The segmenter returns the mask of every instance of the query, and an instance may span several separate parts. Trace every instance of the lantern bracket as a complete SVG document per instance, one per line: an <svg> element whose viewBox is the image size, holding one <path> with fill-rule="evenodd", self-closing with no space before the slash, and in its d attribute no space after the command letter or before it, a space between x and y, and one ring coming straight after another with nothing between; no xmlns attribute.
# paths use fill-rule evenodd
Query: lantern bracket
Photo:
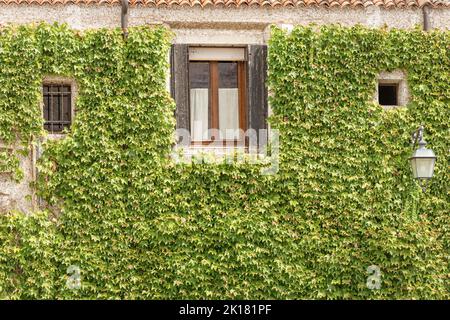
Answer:
<svg viewBox="0 0 450 320"><path fill-rule="evenodd" d="M427 144L423 137L424 126L422 125L420 125L412 135L412 148L415 149L416 145L419 145L419 147L423 147Z"/></svg>

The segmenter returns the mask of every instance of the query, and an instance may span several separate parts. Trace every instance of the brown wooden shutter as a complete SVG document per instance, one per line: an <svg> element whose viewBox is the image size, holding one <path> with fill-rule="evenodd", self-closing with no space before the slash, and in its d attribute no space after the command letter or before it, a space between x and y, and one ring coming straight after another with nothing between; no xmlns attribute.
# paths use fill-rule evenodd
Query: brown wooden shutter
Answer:
<svg viewBox="0 0 450 320"><path fill-rule="evenodd" d="M267 45L249 45L248 48L248 128L256 130L258 137L258 146L261 147L265 145L267 141L267 135L260 135L261 131L259 130L267 130L268 102L268 96L266 84L267 72Z"/></svg>
<svg viewBox="0 0 450 320"><path fill-rule="evenodd" d="M171 94L176 103L176 109L175 113L176 119L176 128L190 130L189 111L189 90L188 66L189 68L188 48L188 44L174 44L171 48Z"/></svg>

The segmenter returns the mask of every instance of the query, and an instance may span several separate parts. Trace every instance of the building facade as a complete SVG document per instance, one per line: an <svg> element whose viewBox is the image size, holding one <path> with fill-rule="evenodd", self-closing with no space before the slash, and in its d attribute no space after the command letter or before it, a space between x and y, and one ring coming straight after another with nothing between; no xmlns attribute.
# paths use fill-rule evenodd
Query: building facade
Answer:
<svg viewBox="0 0 450 320"><path fill-rule="evenodd" d="M235 149L239 141L243 141L243 148L247 148L245 139L240 132L251 129L258 131L267 129L266 119L270 111L267 100L266 75L267 44L270 34L269 29L270 25L278 25L288 29L295 25L324 24L340 24L346 26L359 24L374 28L384 27L409 29L418 26L427 30L434 29L448 30L450 26L450 2L443 0L313 0L254 0L250 1L230 0L174 0L148 1L132 0L128 3L117 0L0 0L0 26L8 24L24 24L44 21L48 23L66 23L71 28L78 30L122 27L125 35L128 27L143 25L165 25L175 33L170 60L172 69L168 87L177 105L177 128L190 133L191 150L204 149L207 142L220 141L212 148L217 152L229 150L221 142L232 141L231 149ZM73 80L59 77L43 78L43 114L46 122L45 129L56 136L72 121L77 87ZM27 212L36 207L36 198L29 183L36 178L35 162L38 155L35 149L20 159L25 176L20 182L13 181L7 173L0 173L0 212L15 209ZM375 97L383 97L386 106L405 105L408 96L407 87L400 71L380 75L380 84L375 91ZM206 132L211 129L227 128L229 132ZM256 145L262 144L265 137L256 137ZM59 118L53 118L55 104L58 109Z"/></svg>

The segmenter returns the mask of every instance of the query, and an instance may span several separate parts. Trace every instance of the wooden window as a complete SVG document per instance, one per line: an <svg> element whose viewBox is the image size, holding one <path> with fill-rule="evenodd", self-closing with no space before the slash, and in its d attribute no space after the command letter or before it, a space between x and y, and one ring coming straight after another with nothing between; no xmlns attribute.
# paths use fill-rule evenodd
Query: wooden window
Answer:
<svg viewBox="0 0 450 320"><path fill-rule="evenodd" d="M233 135L233 129L237 128L243 131L252 130L258 134L257 138L258 148L264 146L267 141L265 134L267 127L267 115L268 111L266 79L267 73L267 45L250 45L243 47L197 47L186 44L174 44L171 50L171 94L176 103L176 128L184 132L190 132L192 140L197 144L208 144L213 141L221 141L229 145L228 141L242 142L244 137ZM178 143L185 144L184 137L179 132ZM209 134L203 129L212 129Z"/></svg>
<svg viewBox="0 0 450 320"><path fill-rule="evenodd" d="M44 84L43 89L44 111L43 109L44 123L44 128L51 133L61 133L66 128L70 128L72 115L72 94L70 85L52 84Z"/></svg>
<svg viewBox="0 0 450 320"><path fill-rule="evenodd" d="M246 122L245 79L245 63L242 61L189 61L189 83L190 129L192 142L195 144L207 144L213 141L234 142L243 141L243 136L246 129Z"/></svg>

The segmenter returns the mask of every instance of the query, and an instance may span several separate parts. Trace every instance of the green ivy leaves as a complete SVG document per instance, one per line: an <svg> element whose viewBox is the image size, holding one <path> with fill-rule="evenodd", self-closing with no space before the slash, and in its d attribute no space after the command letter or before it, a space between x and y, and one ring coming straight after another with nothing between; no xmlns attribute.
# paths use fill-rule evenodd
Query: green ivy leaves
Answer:
<svg viewBox="0 0 450 320"><path fill-rule="evenodd" d="M449 201L448 142L450 138L449 121L449 33L436 31L427 33L417 30L382 30L325 26L315 30L311 27L296 27L290 35L274 27L269 48L269 82L273 115L269 120L272 127L280 130L280 171L274 176L260 176L260 165L214 163L174 164L169 156L173 140L175 105L166 90L167 58L171 35L165 28L131 28L128 40L124 43L119 30L95 30L79 33L60 24L2 28L0 38L0 138L10 144L18 138L25 145L42 135L39 102L42 76L56 74L74 78L79 86L76 118L69 135L63 140L48 142L39 164L39 194L50 204L61 208L62 212L0 215L0 287L4 298L19 298L232 299L448 299ZM434 178L428 192L423 195L412 179L408 162L410 133L421 123L425 124L428 141L439 157ZM411 100L406 108L386 111L372 101L376 75L382 70L404 69L407 73ZM75 290L66 286L71 265L80 269L81 288ZM370 265L380 268L380 289L368 288ZM14 155L0 153L0 168L18 168Z"/></svg>

